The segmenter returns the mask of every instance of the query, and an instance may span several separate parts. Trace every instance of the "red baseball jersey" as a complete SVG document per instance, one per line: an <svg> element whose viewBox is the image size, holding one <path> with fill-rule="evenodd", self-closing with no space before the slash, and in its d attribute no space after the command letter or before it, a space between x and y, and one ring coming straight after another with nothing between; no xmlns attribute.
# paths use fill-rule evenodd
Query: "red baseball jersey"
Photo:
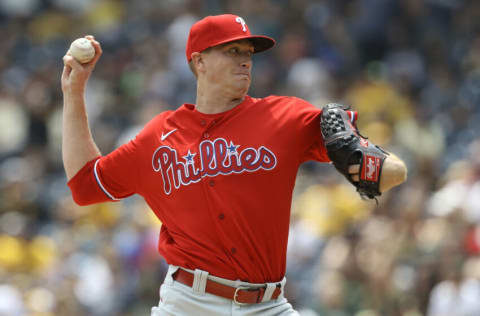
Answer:
<svg viewBox="0 0 480 316"><path fill-rule="evenodd" d="M216 114L205 114L198 112L193 104L185 104L174 111L163 112L150 121L133 140L105 156L99 157L86 164L68 183L76 202L80 205L124 198L136 193L142 196L162 223L159 240L159 251L169 264L208 271L213 275L229 279L258 283L279 281L284 277L286 269L286 251L289 228L291 201L296 175L300 164L308 160L329 161L320 130L320 118L321 110L303 100L294 97L272 96L262 99L246 96L243 102L231 110Z"/></svg>

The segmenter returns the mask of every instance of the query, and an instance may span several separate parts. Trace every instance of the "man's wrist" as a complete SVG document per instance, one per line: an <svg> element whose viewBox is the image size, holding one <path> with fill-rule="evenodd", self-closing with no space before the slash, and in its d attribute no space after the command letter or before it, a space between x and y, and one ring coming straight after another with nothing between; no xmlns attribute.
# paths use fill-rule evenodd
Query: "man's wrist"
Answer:
<svg viewBox="0 0 480 316"><path fill-rule="evenodd" d="M71 91L64 91L63 94L65 103L66 102L73 102L84 101L85 91L83 90L73 90L75 91L69 90Z"/></svg>

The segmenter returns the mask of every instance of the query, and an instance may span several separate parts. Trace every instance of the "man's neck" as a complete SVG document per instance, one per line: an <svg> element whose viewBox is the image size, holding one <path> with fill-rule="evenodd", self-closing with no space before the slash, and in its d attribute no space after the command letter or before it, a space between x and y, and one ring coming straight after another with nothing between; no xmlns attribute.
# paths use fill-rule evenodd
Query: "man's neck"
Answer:
<svg viewBox="0 0 480 316"><path fill-rule="evenodd" d="M201 89L199 85L197 88L196 109L200 112L206 114L212 114L221 113L229 110L242 103L245 97L246 93L234 93L227 91L222 90L216 91L210 87L210 89Z"/></svg>

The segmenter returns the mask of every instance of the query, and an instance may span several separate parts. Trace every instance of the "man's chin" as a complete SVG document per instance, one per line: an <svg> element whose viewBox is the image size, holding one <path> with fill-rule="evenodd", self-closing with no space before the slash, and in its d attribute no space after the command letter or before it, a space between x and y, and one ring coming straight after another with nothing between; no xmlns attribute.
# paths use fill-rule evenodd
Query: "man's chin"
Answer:
<svg viewBox="0 0 480 316"><path fill-rule="evenodd" d="M235 95L242 97L247 94L248 91L250 86L250 82L241 81L237 81L225 88Z"/></svg>
<svg viewBox="0 0 480 316"><path fill-rule="evenodd" d="M240 92L241 95L244 96L248 93L249 87L244 88L246 89L241 89Z"/></svg>
<svg viewBox="0 0 480 316"><path fill-rule="evenodd" d="M250 82L249 81L247 82L240 82L238 85L238 90L243 92L243 94L246 94L248 91L250 86Z"/></svg>

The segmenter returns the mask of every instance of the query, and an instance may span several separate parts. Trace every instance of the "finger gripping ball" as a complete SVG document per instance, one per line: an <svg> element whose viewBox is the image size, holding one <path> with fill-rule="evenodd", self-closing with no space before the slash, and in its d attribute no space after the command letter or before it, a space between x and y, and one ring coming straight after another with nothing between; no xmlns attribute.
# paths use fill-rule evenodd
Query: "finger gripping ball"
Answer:
<svg viewBox="0 0 480 316"><path fill-rule="evenodd" d="M79 38L72 42L69 50L71 55L79 62L82 63L87 63L92 60L95 54L95 50L92 44L88 39L84 38Z"/></svg>

